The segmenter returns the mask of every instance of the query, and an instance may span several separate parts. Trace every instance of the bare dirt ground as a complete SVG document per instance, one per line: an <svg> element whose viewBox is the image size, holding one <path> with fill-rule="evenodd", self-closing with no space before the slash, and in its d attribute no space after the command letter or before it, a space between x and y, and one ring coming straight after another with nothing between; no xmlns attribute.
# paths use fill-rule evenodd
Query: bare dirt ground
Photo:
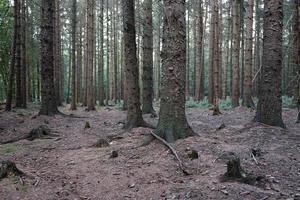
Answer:
<svg viewBox="0 0 300 200"><path fill-rule="evenodd" d="M28 110L16 110L11 113L0 111L0 143L27 133L32 129L40 125L47 125L51 131L59 136L52 139L38 139L33 141L23 140L13 143L0 145L0 160L12 160L27 175L21 178L12 176L0 181L0 199L9 200L25 199L36 200L111 200L136 199L140 200L153 199L196 199L261 200L281 199L285 200L300 199L300 124L295 124L296 110L285 110L283 114L287 129L273 127L250 123L254 116L255 112L244 108L239 108L223 112L221 116L212 116L210 110L188 109L187 115L190 125L199 136L178 141L175 145L177 152L188 168L192 175L184 175L178 166L173 154L159 141L155 140L146 146L142 146L145 136L152 130L143 128L135 129L131 132L125 132L122 128L122 122L125 118L125 113L112 108L102 108L94 112L85 112L82 108L78 111L72 112L65 108L59 108L62 112L86 118L79 118L60 116L52 117L36 116L37 112L36 105ZM246 172L265 177L264 184L252 185L236 182L222 182L221 177L226 171L226 162L233 153L240 157L242 166ZM92 147L99 138L110 138L110 146L101 148ZM192 149L199 153L199 158L194 160L189 159L188 155ZM148 122L155 125L158 121L148 116L144 116ZM112 151L118 151L118 157L110 158ZM251 158L252 149L259 151L255 156ZM223 122L226 128L216 130ZM86 121L90 124L91 128L85 129Z"/></svg>

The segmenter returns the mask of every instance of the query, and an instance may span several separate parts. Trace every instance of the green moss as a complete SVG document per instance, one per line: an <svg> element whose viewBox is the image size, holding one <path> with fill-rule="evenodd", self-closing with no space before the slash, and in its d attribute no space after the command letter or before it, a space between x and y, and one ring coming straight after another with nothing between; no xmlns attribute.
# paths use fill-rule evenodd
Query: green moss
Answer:
<svg viewBox="0 0 300 200"><path fill-rule="evenodd" d="M2 145L0 148L0 154L9 155L21 150L23 147L21 145L17 144L5 144L7 145Z"/></svg>

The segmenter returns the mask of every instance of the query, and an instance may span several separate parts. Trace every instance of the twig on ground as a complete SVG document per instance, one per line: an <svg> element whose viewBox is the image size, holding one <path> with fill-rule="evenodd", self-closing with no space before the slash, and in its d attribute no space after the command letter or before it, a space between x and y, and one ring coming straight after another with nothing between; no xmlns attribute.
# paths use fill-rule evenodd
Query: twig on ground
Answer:
<svg viewBox="0 0 300 200"><path fill-rule="evenodd" d="M171 151L175 156L178 161L180 169L181 169L184 174L188 175L192 174L190 173L185 169L186 167L179 157L176 151L172 145L170 144L162 138L154 133L153 131L150 131L150 134L154 137L160 141L171 150Z"/></svg>
<svg viewBox="0 0 300 200"><path fill-rule="evenodd" d="M259 165L259 164L253 153L251 153L251 156L257 165Z"/></svg>

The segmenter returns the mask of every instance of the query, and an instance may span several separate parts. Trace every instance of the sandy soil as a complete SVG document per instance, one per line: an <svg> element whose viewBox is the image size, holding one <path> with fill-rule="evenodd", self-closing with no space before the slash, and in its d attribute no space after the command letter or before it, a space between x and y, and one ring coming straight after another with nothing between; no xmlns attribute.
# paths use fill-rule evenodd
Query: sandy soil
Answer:
<svg viewBox="0 0 300 200"><path fill-rule="evenodd" d="M146 146L142 146L144 140L151 130L143 128L135 129L131 132L125 132L122 128L122 122L125 118L125 113L112 108L102 108L94 112L86 112L82 109L72 112L65 108L60 108L63 113L84 117L80 118L59 116L53 117L35 116L37 112L36 105L28 110L15 110L11 113L0 112L0 142L23 135L39 125L47 125L58 137L51 139L38 139L33 141L23 140L10 144L0 145L0 160L13 160L19 169L26 173L25 177L19 178L13 176L0 181L0 199L9 200L25 199L36 200L111 200L136 199L140 200L153 199L197 199L260 200L273 199L300 200L300 125L294 123L296 116L296 110L285 110L283 114L287 130L279 128L250 123L255 113L250 110L243 108L225 111L219 116L212 116L210 110L191 109L187 110L188 121L198 136L178 141L175 145L177 152L192 174L187 176L182 173L174 156L163 144L156 140ZM236 182L222 182L221 177L226 171L226 163L232 152L240 157L242 166L247 172L257 176L261 175L266 177L264 184L252 185ZM110 147L96 148L92 146L100 138L110 139ZM188 155L192 149L199 153L199 158L194 160L189 159ZM145 120L154 125L157 120L145 115ZM251 155L252 149L259 150L260 154L253 159ZM112 151L118 151L118 158L110 158ZM226 124L224 129L216 130L222 123ZM90 123L91 129L85 129L86 122Z"/></svg>

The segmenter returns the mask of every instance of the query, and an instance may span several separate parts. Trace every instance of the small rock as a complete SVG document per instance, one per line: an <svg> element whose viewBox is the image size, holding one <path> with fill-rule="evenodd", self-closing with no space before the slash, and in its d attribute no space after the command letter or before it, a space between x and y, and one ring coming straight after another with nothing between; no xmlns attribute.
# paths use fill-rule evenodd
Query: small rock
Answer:
<svg viewBox="0 0 300 200"><path fill-rule="evenodd" d="M90 129L91 127L90 123L88 122L86 122L85 125L84 129Z"/></svg>
<svg viewBox="0 0 300 200"><path fill-rule="evenodd" d="M227 190L221 190L222 193L226 195L228 195L229 194Z"/></svg>
<svg viewBox="0 0 300 200"><path fill-rule="evenodd" d="M133 184L131 184L127 187L131 188L134 188L135 186L134 182Z"/></svg>
<svg viewBox="0 0 300 200"><path fill-rule="evenodd" d="M118 157L118 152L114 150L115 151L112 151L110 158L114 158Z"/></svg>

